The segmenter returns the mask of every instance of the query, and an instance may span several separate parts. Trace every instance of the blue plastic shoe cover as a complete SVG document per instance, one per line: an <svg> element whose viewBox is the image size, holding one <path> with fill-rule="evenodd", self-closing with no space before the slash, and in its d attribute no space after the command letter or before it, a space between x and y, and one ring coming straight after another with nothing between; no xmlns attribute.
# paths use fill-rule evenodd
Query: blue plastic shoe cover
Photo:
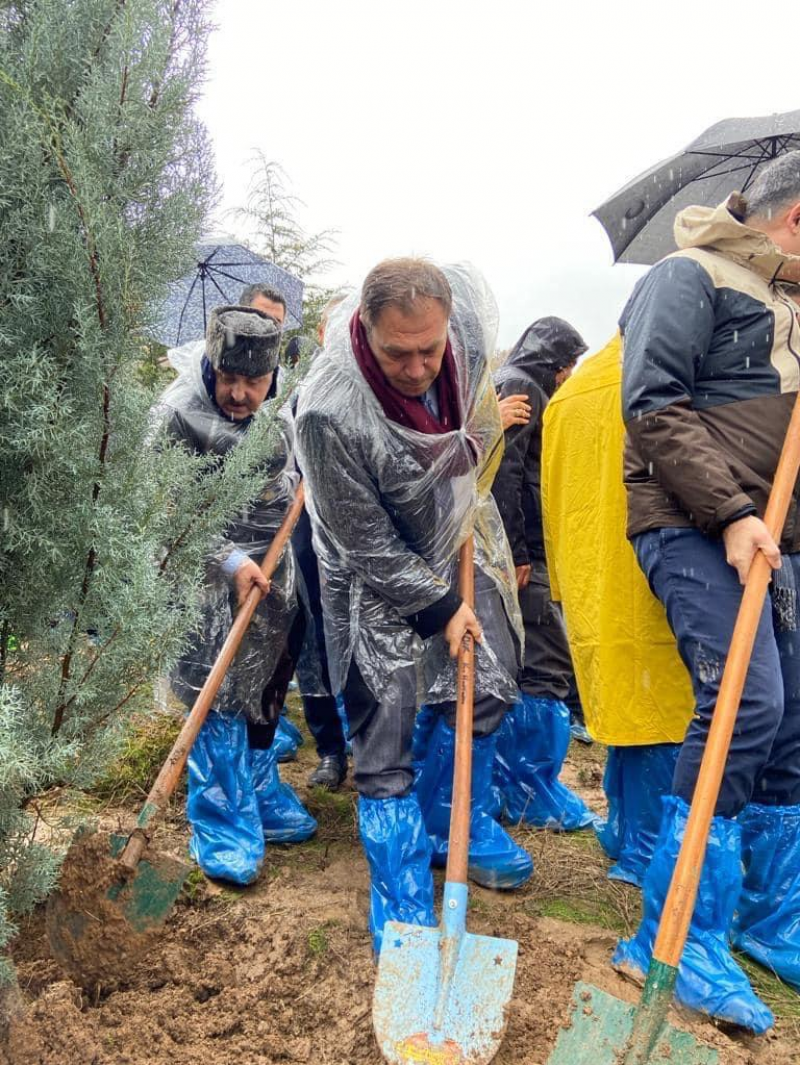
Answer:
<svg viewBox="0 0 800 1065"><path fill-rule="evenodd" d="M596 829L597 837L606 854L615 861L608 874L609 878L641 887L658 837L662 815L662 799L670 794L676 761L680 747L677 743L623 747L610 747L603 784L608 801L608 819Z"/></svg>
<svg viewBox="0 0 800 1065"><path fill-rule="evenodd" d="M570 725L570 734L573 739L587 746L593 745L594 741L586 726L579 721L572 719Z"/></svg>
<svg viewBox="0 0 800 1065"><path fill-rule="evenodd" d="M348 757L352 757L352 744L349 737L349 725L343 696L341 693L336 696L336 705L337 711L342 727L343 734L345 738L345 753Z"/></svg>
<svg viewBox="0 0 800 1065"><path fill-rule="evenodd" d="M735 821L716 816L712 822L697 900L675 987L675 997L683 1005L721 1020L762 1033L774 1024L774 1016L755 994L746 976L731 954L728 937L734 912L742 887L741 852L741 828ZM654 940L688 817L688 806L676 795L663 799L663 819L653 858L645 876L643 891L643 918L635 937L619 943L611 964L616 968L643 980L649 967Z"/></svg>
<svg viewBox="0 0 800 1065"><path fill-rule="evenodd" d="M279 718L273 743L278 762L287 762L296 760L298 748L303 745L304 739L299 729L290 720L283 712Z"/></svg>
<svg viewBox="0 0 800 1065"><path fill-rule="evenodd" d="M267 843L298 843L306 841L314 835L318 824L305 808L291 786L280 781L274 744L269 750L251 750L252 775L264 837Z"/></svg>
<svg viewBox="0 0 800 1065"><path fill-rule="evenodd" d="M775 973L784 981L800 991L800 805L780 807L749 804L738 818L742 831L743 857L745 871L743 891L738 904L732 938L735 946Z"/></svg>
<svg viewBox="0 0 800 1065"><path fill-rule="evenodd" d="M494 782L502 797L504 819L516 824L521 823L563 831L572 831L592 826L598 820L582 799L558 780L570 741L570 713L565 704L559 700L521 694L521 700L506 714L504 725L498 732L497 751L494 768Z"/></svg>
<svg viewBox="0 0 800 1065"><path fill-rule="evenodd" d="M191 826L190 854L207 876L244 885L256 880L264 857L264 838L251 771L246 723L243 717L212 712L208 716L190 752L188 759L188 777L187 818Z"/></svg>
<svg viewBox="0 0 800 1065"><path fill-rule="evenodd" d="M434 888L431 870L431 848L416 795L398 798L376 799L359 796L359 825L361 839L370 868L371 890L369 925L376 954L380 953L384 925L389 919L434 928L437 923L434 912Z"/></svg>
<svg viewBox="0 0 800 1065"><path fill-rule="evenodd" d="M496 889L513 889L527 882L533 872L533 862L529 854L513 840L503 828L487 811L486 806L490 793L496 744L496 733L473 739L471 816L468 872L470 879L483 886ZM429 741L428 753L415 787L433 848L432 864L437 867L446 865L451 810L455 733L447 724L440 715Z"/></svg>

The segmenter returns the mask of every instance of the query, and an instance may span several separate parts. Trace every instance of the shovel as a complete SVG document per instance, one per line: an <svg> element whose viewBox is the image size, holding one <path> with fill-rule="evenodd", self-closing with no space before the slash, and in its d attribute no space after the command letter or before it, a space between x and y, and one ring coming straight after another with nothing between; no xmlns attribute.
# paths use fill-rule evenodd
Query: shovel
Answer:
<svg viewBox="0 0 800 1065"><path fill-rule="evenodd" d="M561 1031L547 1065L716 1065L718 1052L704 1047L692 1037L665 1023L694 908L710 826L714 813L758 625L771 576L771 567L760 550L752 562L741 602L682 843L664 907L648 973L640 1003L635 1009L590 985L579 984L574 993L575 1006L570 1027ZM800 468L800 398L798 394L777 469L764 520L774 541L779 542Z"/></svg>
<svg viewBox="0 0 800 1065"><path fill-rule="evenodd" d="M383 1057L393 1065L479 1065L493 1060L504 1035L515 976L517 942L467 933L465 929L468 893L467 876L470 815L474 675L474 647L472 637L466 634L459 652L456 741L450 833L441 925L437 930L392 921L385 924L373 1005L373 1025ZM459 591L466 604L474 605L473 541L471 536L461 548L459 563Z"/></svg>
<svg viewBox="0 0 800 1065"><path fill-rule="evenodd" d="M145 935L166 919L192 866L156 854L142 858L148 843L148 829L174 792L191 749L263 594L254 584L238 612L220 652L140 812L135 829L129 836L112 836L109 849L97 837L79 838L71 849L62 872L61 889L52 896L48 904L47 925L52 953L69 971L81 973L105 932L119 953L120 930L133 941L138 935ZM301 481L291 505L259 568L265 577L270 580L304 506L304 489ZM99 877L101 883L92 885L93 876Z"/></svg>

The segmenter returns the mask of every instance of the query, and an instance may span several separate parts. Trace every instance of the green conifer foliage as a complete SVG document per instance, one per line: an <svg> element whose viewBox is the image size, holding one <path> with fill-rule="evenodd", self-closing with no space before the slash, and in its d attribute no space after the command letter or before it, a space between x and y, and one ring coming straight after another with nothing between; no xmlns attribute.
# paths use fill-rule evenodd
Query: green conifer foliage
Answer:
<svg viewBox="0 0 800 1065"><path fill-rule="evenodd" d="M26 910L51 888L57 864L49 850L34 841L36 794L52 784L86 785L109 764L127 712L148 703L151 682L175 657L194 614L208 542L261 487L259 468L279 432L274 415L261 419L223 466L176 449L147 447L148 412L154 398L137 369L147 342L149 318L168 281L187 272L215 187L205 132L192 113L204 65L208 0L21 0L0 4L0 946L10 935L9 914Z"/></svg>

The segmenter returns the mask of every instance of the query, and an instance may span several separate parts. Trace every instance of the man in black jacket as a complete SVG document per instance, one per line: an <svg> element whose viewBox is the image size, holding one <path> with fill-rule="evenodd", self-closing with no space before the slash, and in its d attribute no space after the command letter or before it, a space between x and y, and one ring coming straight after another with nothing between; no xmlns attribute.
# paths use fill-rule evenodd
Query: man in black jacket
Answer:
<svg viewBox="0 0 800 1065"><path fill-rule="evenodd" d="M515 697L520 620L513 589L513 568L490 488L502 446L500 416L486 361L495 341L496 307L484 280L471 268L451 267L444 272L424 261L404 258L379 264L365 280L360 301L353 299L329 325L324 350L301 389L297 419L298 458L307 478L309 508L320 565L328 658L334 690L343 690L353 746L361 836L370 865L372 883L370 923L379 950L385 920L434 925L431 862L445 863L454 744L455 676L452 660L467 630L478 640L473 759L473 805L469 859L470 876L488 886L513 888L531 876L532 860L487 813L496 730ZM411 737L420 694L439 712L427 763L415 787L411 758ZM455 592L456 562L460 545L474 531L477 616Z"/></svg>
<svg viewBox="0 0 800 1065"><path fill-rule="evenodd" d="M696 706L678 757L671 795L665 801L658 847L644 880L644 918L636 936L620 945L614 960L618 968L641 979L648 970L656 928L688 816L748 571L759 550L774 569L771 594L763 603L700 878L698 899L677 979L675 996L686 1005L759 1032L774 1023L769 1009L757 997L728 947L731 928L736 946L800 988L800 616L797 597L800 578L800 525L796 490L778 544L762 520L800 382L800 152L795 151L766 164L744 195L734 194L718 207L688 206L674 222L677 251L659 263L638 283L620 321L624 346L622 399L627 434L625 464L629 538L652 590L663 603L683 661L691 676Z"/></svg>
<svg viewBox="0 0 800 1065"><path fill-rule="evenodd" d="M543 413L550 397L570 373L588 345L570 324L556 316L539 319L527 328L494 378L500 397L524 393L532 410L529 423L510 427L505 434L505 452L492 489L512 550L521 610L525 627L525 654L519 678L521 700L504 721L499 737L495 779L501 798L503 815L511 821L564 830L582 829L592 823L593 816L581 799L557 780L570 741L570 712L564 702L575 682L565 628L559 608L551 600L545 555L540 478Z"/></svg>

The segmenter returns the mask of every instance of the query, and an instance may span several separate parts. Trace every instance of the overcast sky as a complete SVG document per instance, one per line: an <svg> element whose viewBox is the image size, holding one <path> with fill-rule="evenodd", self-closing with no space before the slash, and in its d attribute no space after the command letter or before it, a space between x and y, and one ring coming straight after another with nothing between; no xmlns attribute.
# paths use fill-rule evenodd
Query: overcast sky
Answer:
<svg viewBox="0 0 800 1065"><path fill-rule="evenodd" d="M339 266L325 281L358 285L372 265L386 256L419 252L440 261L471 260L487 274L501 308L500 346L510 346L530 321L545 314L561 314L582 331L593 349L606 341L640 268L613 264L608 240L590 211L639 172L686 145L715 121L735 115L758 115L800 108L792 19L746 4L708 0L600 4L558 0L483 0L287 0L218 0L209 55L209 77L200 111L214 142L224 208L244 204L249 176L248 159L254 147L281 163L306 206L300 218L308 230L337 228Z"/></svg>

